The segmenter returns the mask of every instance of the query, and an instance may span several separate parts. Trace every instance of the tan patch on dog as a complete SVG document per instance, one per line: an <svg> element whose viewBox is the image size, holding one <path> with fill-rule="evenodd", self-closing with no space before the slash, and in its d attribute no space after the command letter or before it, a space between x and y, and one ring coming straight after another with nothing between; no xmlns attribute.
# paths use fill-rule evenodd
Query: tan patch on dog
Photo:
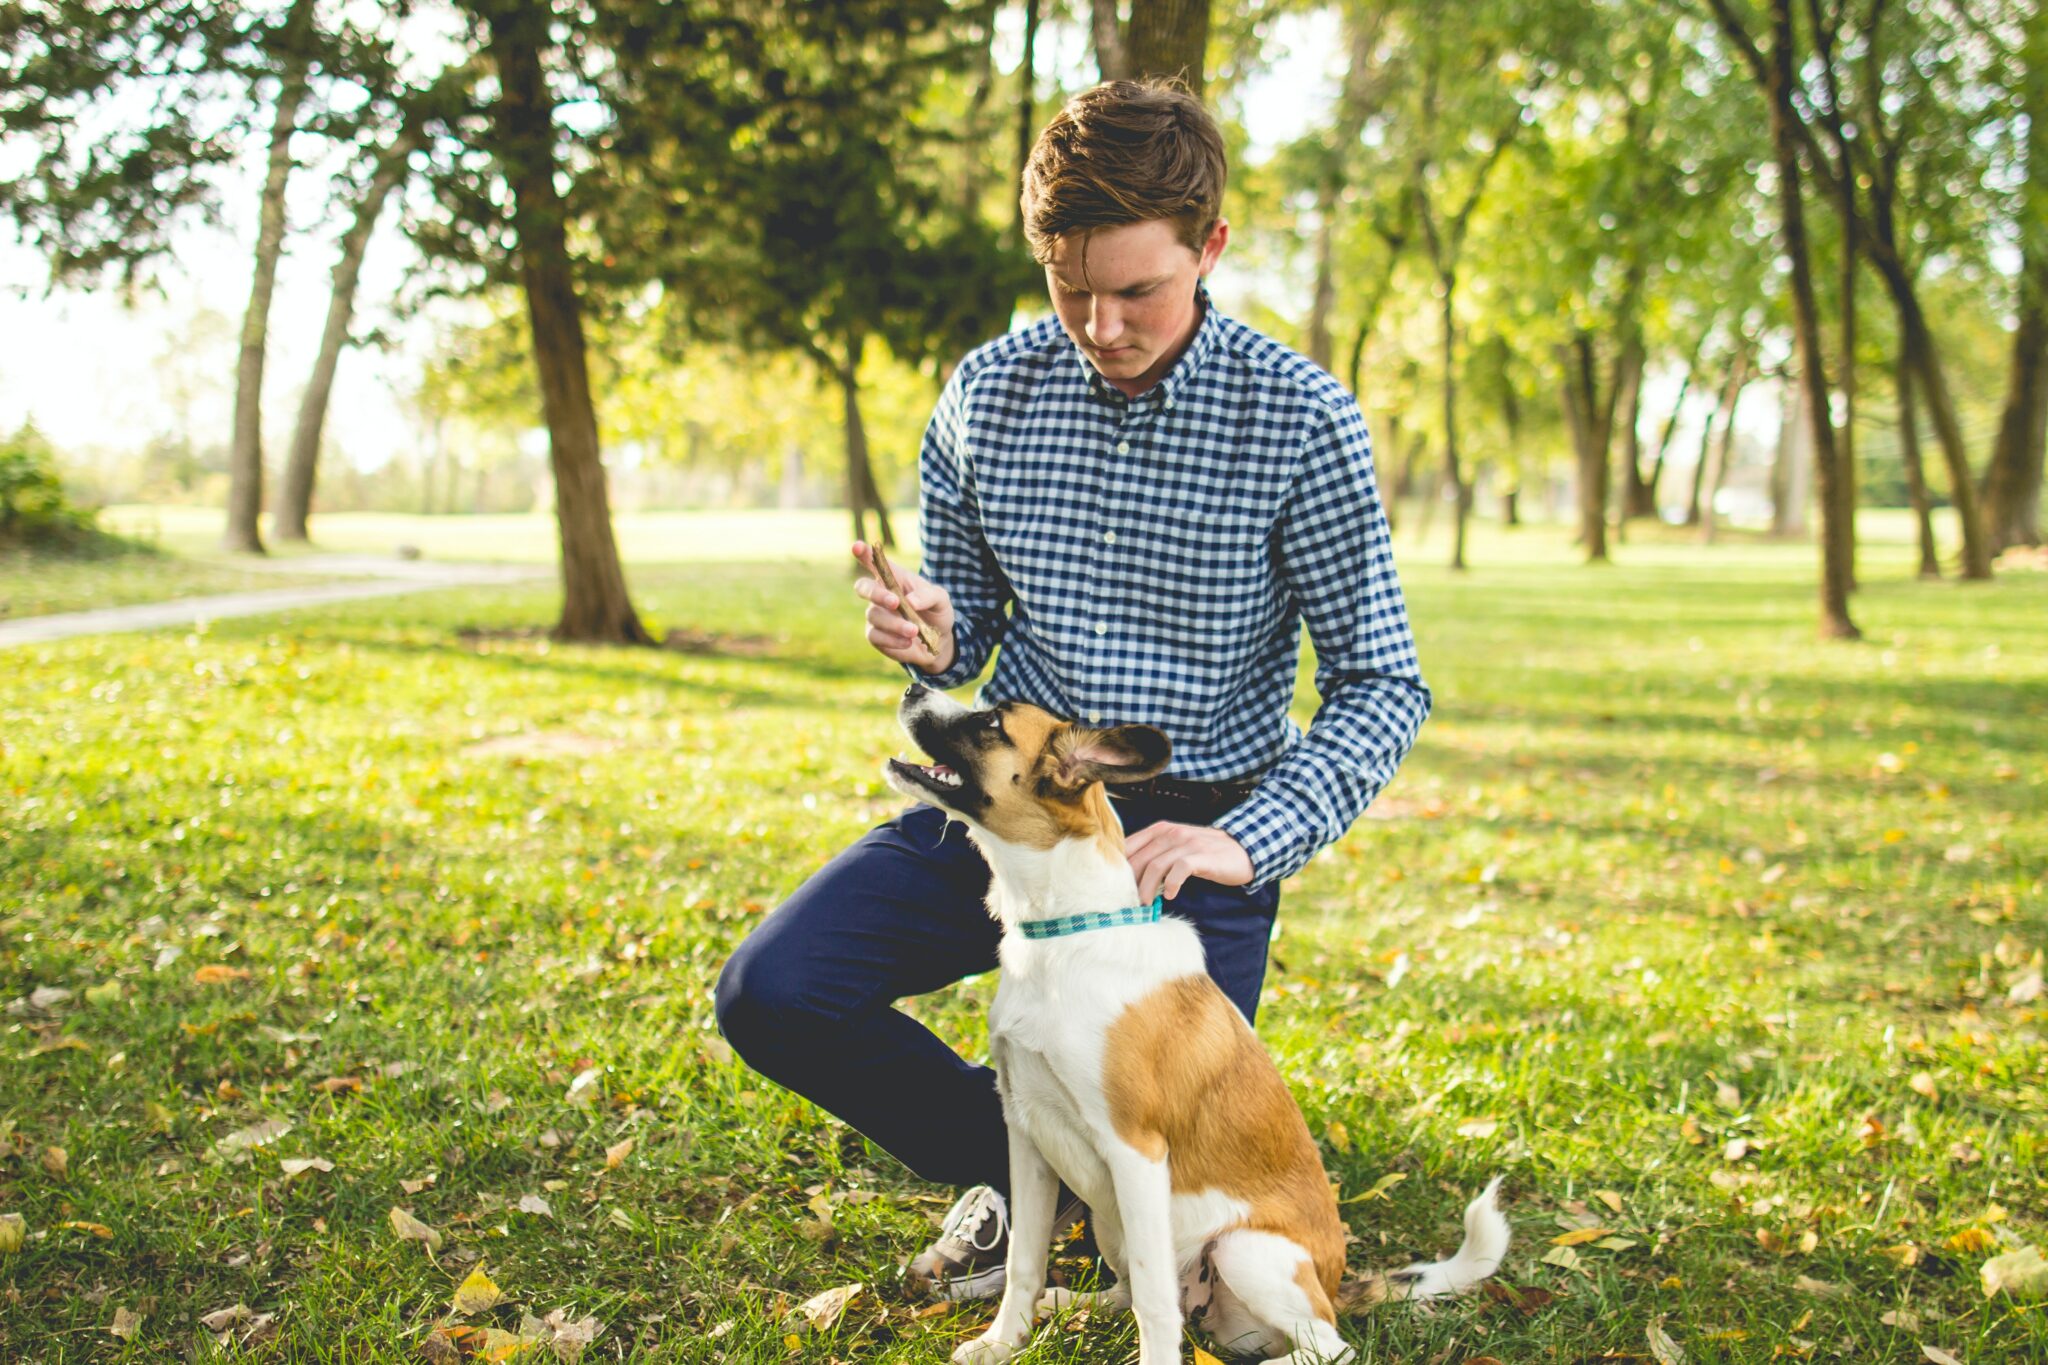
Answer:
<svg viewBox="0 0 2048 1365"><path fill-rule="evenodd" d="M1303 1260L1296 1268L1295 1281L1306 1297L1315 1316L1326 1323L1334 1325L1335 1317L1330 1295L1318 1278L1319 1272L1313 1260Z"/></svg>
<svg viewBox="0 0 2048 1365"><path fill-rule="evenodd" d="M1343 1268L1343 1229L1319 1153L1282 1078L1240 1014L1208 976L1190 976L1168 983L1126 1008L1106 1038L1103 1082L1119 1137L1147 1157L1166 1156L1173 1190L1188 1193L1217 1189L1250 1206L1243 1226L1290 1238L1309 1252L1316 1311L1328 1321Z"/></svg>

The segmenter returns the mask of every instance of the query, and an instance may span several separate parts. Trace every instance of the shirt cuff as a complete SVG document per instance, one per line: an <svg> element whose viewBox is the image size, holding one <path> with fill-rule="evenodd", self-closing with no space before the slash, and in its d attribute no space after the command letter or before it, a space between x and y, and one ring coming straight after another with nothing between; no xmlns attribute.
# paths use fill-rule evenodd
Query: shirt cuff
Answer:
<svg viewBox="0 0 2048 1365"><path fill-rule="evenodd" d="M914 665L906 663L901 665L911 680L938 690L949 690L959 687L972 680L980 671L980 664L986 662L986 653L978 654L973 647L973 641L961 623L956 619L954 628L955 662L951 667L940 673L928 673ZM979 657L980 663L970 663Z"/></svg>
<svg viewBox="0 0 2048 1365"><path fill-rule="evenodd" d="M1215 827L1233 837L1245 850L1253 867L1253 878L1246 889L1257 889L1300 870L1317 848L1317 830L1298 814L1283 794L1262 786L1243 802L1215 821Z"/></svg>

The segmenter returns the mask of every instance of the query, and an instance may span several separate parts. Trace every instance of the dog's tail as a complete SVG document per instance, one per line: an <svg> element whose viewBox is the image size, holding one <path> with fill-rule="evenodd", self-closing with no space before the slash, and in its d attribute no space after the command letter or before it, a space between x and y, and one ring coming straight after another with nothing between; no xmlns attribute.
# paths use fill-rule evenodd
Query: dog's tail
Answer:
<svg viewBox="0 0 2048 1365"><path fill-rule="evenodd" d="M1498 1206L1497 1191L1501 1180L1497 1175L1467 1207L1464 1217L1465 1237L1455 1254L1447 1260L1413 1265L1389 1277L1396 1286L1405 1286L1404 1298L1418 1300L1462 1294L1496 1272L1504 1257L1512 1235L1509 1223Z"/></svg>

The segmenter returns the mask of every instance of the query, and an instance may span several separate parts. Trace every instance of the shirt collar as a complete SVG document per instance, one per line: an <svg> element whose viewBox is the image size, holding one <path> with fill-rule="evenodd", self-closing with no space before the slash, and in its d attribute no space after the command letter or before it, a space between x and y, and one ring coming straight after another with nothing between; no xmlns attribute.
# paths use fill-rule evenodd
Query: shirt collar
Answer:
<svg viewBox="0 0 2048 1365"><path fill-rule="evenodd" d="M1072 347L1075 360L1092 395L1101 400L1116 405L1148 406L1157 405L1172 406L1178 396L1214 351L1222 329L1221 319L1204 281L1197 280L1197 302L1202 314L1196 332L1186 349L1166 375L1139 397L1131 398L1108 383L1088 360L1078 346Z"/></svg>

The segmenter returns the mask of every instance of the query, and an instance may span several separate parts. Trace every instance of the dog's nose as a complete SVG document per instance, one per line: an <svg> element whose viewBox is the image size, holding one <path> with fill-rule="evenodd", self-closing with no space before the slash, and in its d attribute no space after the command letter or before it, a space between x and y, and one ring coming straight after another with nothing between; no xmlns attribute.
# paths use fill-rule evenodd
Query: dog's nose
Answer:
<svg viewBox="0 0 2048 1365"><path fill-rule="evenodd" d="M913 681L907 687L903 695L905 700L913 700L930 691L925 684Z"/></svg>

